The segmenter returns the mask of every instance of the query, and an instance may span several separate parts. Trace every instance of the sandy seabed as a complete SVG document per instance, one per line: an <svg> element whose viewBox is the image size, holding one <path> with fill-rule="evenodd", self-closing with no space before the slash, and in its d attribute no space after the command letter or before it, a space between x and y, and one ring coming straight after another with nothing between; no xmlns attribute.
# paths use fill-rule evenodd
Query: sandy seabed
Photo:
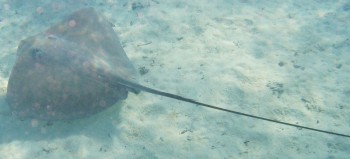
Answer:
<svg viewBox="0 0 350 159"><path fill-rule="evenodd" d="M5 100L8 79L16 58L16 50L21 40L44 30L62 19L65 15L84 7L93 7L105 16L112 23L128 56L140 73L140 84L229 109L287 122L346 134L350 134L350 18L350 2L345 0L326 1L282 0L259 1L255 0L166 0L108 0L104 1L72 0L55 1L37 0L26 1L16 0L0 0L0 95L0 158L9 159L48 158L52 159L101 158L107 159L126 158L255 158L283 159L292 158L343 159L350 157L350 139L276 124L209 109L178 101L146 93L136 95L131 93L127 99L102 112L87 118L77 120L48 123L36 120L20 120L13 116Z"/></svg>

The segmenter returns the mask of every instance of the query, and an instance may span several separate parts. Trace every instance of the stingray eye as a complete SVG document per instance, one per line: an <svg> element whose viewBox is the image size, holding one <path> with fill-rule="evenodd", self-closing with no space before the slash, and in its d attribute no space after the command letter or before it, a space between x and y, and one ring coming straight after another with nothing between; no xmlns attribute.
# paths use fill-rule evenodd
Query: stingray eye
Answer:
<svg viewBox="0 0 350 159"><path fill-rule="evenodd" d="M41 60L43 56L43 51L42 51L39 49L35 48L30 51L30 56L31 54L32 59L37 60Z"/></svg>

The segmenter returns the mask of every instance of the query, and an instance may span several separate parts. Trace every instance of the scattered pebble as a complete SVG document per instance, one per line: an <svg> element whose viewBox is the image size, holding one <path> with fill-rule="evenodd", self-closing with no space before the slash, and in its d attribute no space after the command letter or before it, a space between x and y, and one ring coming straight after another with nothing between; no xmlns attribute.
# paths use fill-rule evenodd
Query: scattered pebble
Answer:
<svg viewBox="0 0 350 159"><path fill-rule="evenodd" d="M149 71L149 69L143 66L144 67L140 67L139 69L139 73L142 75L144 75L148 73Z"/></svg>
<svg viewBox="0 0 350 159"><path fill-rule="evenodd" d="M178 37L177 40L179 41L183 39L183 37Z"/></svg>
<svg viewBox="0 0 350 159"><path fill-rule="evenodd" d="M295 64L292 66L297 69L305 70L305 67Z"/></svg>
<svg viewBox="0 0 350 159"><path fill-rule="evenodd" d="M278 82L269 82L266 86L272 90L273 95L277 95L278 98L280 98L280 97L284 91L283 86L283 84Z"/></svg>
<svg viewBox="0 0 350 159"><path fill-rule="evenodd" d="M248 146L248 143L251 141L247 140L245 141L244 142L245 146Z"/></svg>
<svg viewBox="0 0 350 159"><path fill-rule="evenodd" d="M285 65L285 63L281 61L282 62L280 62L277 64L281 67Z"/></svg>

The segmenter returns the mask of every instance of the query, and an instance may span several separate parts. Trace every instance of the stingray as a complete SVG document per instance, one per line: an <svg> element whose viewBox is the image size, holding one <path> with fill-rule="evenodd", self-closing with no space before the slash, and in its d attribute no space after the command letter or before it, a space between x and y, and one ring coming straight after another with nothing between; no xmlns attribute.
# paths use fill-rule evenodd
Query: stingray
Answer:
<svg viewBox="0 0 350 159"><path fill-rule="evenodd" d="M257 116L226 109L196 101L188 98L147 87L139 84L137 72L127 56L120 43L117 35L106 18L99 14L92 8L86 8L77 11L66 17L63 21L36 35L27 38L21 41L17 51L18 57L10 75L7 90L7 95L6 99L10 107L13 114L23 119L30 118L52 121L57 120L68 120L86 117L99 112L113 105L118 101L126 99L129 92L138 94L142 91L175 99L218 110L285 125L326 133L348 137L350 136L279 121Z"/></svg>

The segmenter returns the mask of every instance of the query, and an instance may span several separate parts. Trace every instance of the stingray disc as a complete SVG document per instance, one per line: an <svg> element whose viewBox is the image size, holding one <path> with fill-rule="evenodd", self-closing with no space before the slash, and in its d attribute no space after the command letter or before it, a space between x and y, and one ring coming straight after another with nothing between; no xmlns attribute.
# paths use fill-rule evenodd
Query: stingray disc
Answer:
<svg viewBox="0 0 350 159"><path fill-rule="evenodd" d="M18 57L9 79L7 94L7 101L13 113L22 118L31 118L49 120L71 119L84 117L99 112L120 100L127 98L128 90L125 86L111 82L119 79L131 81L135 79L135 70L130 62L121 46L117 36L106 19L98 14L91 8L80 10L70 15L61 22L44 32L28 38L22 41L17 49Z"/></svg>

